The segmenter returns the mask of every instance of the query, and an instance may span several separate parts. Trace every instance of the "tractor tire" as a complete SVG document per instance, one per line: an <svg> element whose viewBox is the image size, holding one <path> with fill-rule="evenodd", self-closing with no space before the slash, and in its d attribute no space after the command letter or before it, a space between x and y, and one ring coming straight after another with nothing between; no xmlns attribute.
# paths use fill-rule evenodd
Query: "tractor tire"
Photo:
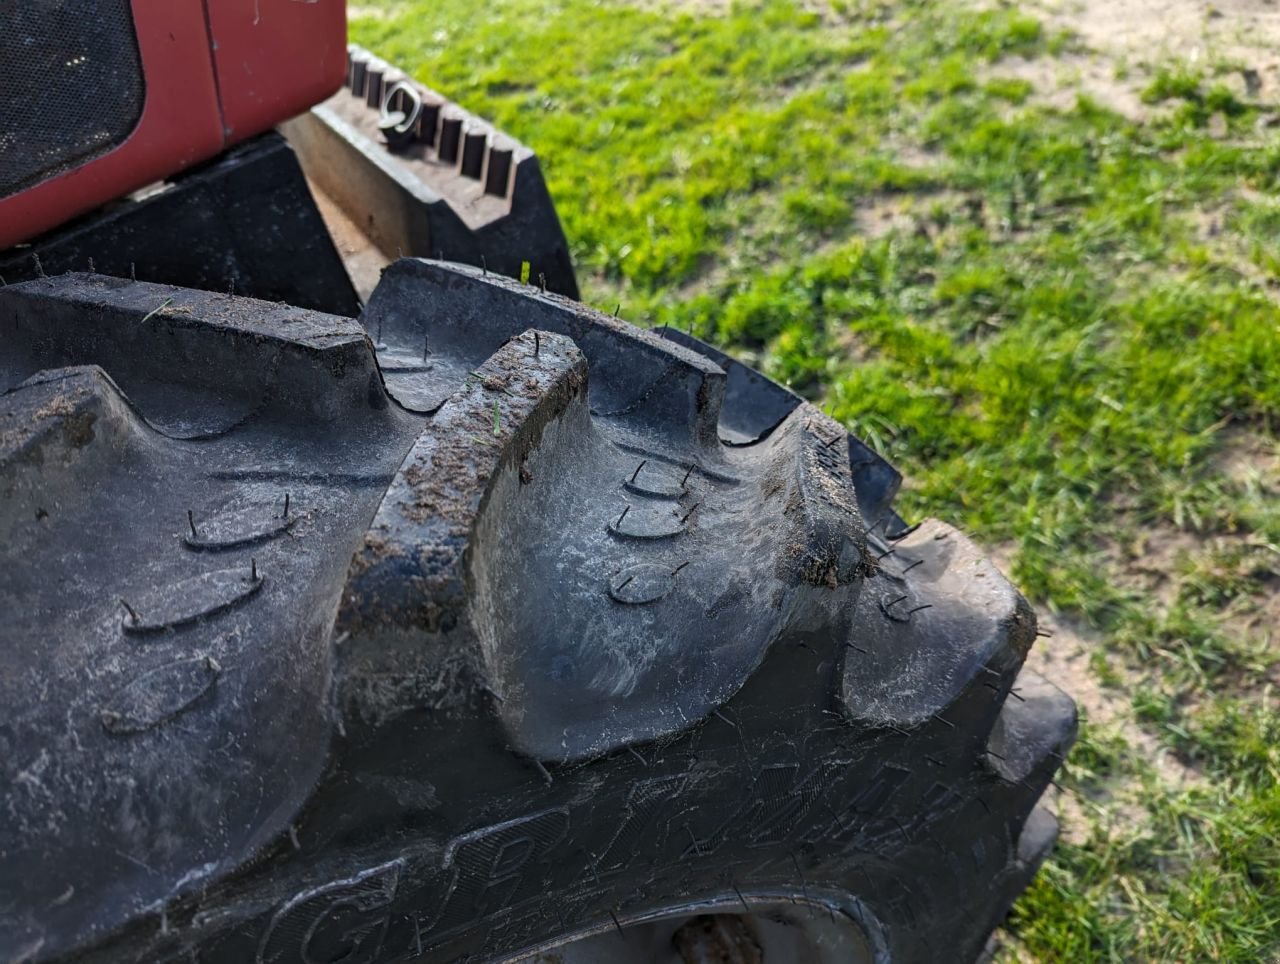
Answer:
<svg viewBox="0 0 1280 964"><path fill-rule="evenodd" d="M1051 847L1057 824L1037 802L1075 735L1074 704L1049 684L1018 672L1037 631L1034 612L965 535L935 520L907 527L891 508L898 474L820 410L688 336L645 331L536 288L453 264L404 259L388 268L360 321L225 295L78 273L0 288L0 949L0 961L364 963L399 961L972 961Z"/></svg>

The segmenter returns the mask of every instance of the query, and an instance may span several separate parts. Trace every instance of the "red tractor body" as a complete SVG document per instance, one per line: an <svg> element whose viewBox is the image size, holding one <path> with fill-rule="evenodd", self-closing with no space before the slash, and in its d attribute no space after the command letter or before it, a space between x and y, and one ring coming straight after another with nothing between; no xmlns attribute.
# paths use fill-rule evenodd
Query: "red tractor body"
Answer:
<svg viewBox="0 0 1280 964"><path fill-rule="evenodd" d="M0 114L0 249L24 241L77 215L211 157L326 98L341 85L346 73L345 2L336 0L105 0L87 14L77 3L34 3L22 6L0 32L0 72L7 102Z"/></svg>

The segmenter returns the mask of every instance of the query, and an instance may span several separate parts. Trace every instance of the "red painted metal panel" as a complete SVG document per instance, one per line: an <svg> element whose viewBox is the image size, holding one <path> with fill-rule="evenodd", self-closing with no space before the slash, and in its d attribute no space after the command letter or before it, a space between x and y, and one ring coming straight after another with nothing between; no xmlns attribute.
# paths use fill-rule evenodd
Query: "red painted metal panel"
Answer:
<svg viewBox="0 0 1280 964"><path fill-rule="evenodd" d="M344 82L346 71L346 12L344 0L209 0L208 12L224 121L229 144L241 140L305 110L333 94Z"/></svg>

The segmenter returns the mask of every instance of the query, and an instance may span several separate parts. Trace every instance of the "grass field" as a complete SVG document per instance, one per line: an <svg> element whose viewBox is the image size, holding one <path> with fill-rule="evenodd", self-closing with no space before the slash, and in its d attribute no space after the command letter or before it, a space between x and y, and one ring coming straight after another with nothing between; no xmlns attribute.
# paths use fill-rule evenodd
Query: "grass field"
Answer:
<svg viewBox="0 0 1280 964"><path fill-rule="evenodd" d="M541 157L590 301L639 324L674 324L749 359L808 396L895 462L909 479L899 505L905 516L935 515L962 526L993 551L1057 633L1032 661L1080 697L1085 721L1060 783L1064 840L1007 925L1001 954L1011 960L1262 960L1280 958L1280 719L1275 628L1280 619L1280 307L1280 110L1249 64L1223 56L1107 63L1104 79L1138 106L1122 114L1053 66L1092 63L1083 37L1029 10L945 0L861 0L808 8L783 0L664 7L656 0L438 0L383 4L354 10L353 37L533 145Z"/></svg>

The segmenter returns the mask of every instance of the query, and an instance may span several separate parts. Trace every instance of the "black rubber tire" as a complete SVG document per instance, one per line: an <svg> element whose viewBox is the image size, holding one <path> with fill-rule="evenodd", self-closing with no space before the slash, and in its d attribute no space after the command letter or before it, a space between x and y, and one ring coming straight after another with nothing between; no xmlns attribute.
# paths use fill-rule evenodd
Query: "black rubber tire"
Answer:
<svg viewBox="0 0 1280 964"><path fill-rule="evenodd" d="M907 528L890 509L898 475L820 411L689 337L645 332L562 298L460 266L405 259L389 268L360 322L246 299L84 274L38 280L0 290L0 612L0 770L0 960L367 962L501 959L569 935L695 903L724 912L786 899L855 921L879 961L973 960L1048 851L1057 825L1037 802L1075 734L1074 705L1045 681L1017 674L1036 633L1033 611L965 536L936 521Z"/></svg>

